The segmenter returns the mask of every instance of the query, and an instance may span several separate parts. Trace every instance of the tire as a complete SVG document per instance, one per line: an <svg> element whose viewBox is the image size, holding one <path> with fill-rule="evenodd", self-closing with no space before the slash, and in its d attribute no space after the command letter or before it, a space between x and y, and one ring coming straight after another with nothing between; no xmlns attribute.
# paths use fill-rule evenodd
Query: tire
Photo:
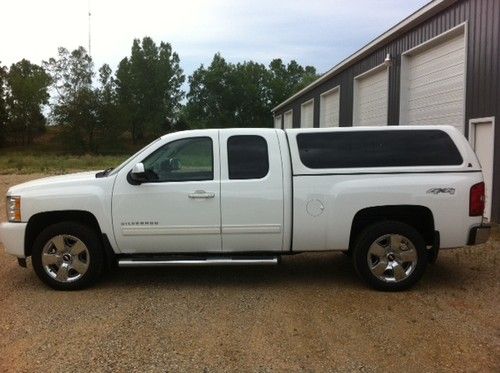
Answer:
<svg viewBox="0 0 500 373"><path fill-rule="evenodd" d="M363 231L358 238L353 253L353 261L355 269L359 276L373 288L384 291L398 291L405 290L413 286L422 277L428 262L428 255L423 237L417 230L407 224L395 221L384 221L370 226Z"/></svg>
<svg viewBox="0 0 500 373"><path fill-rule="evenodd" d="M96 282L101 275L104 267L104 253L101 240L96 232L88 226L75 222L62 222L47 227L35 239L32 252L32 262L34 270L41 281L56 290L78 290L86 288Z"/></svg>

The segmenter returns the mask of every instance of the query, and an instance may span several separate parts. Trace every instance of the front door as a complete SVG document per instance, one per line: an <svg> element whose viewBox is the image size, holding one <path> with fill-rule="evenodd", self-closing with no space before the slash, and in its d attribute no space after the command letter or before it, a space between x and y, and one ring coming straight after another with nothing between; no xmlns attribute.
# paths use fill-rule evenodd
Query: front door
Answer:
<svg viewBox="0 0 500 373"><path fill-rule="evenodd" d="M132 185L127 179L128 169L118 172L113 194L112 210L114 231L118 247L122 253L152 253L221 252L220 215L220 175L218 143L218 130L204 132L203 136L187 137L179 137L168 142L139 161L143 162L148 181L138 185Z"/></svg>
<svg viewBox="0 0 500 373"><path fill-rule="evenodd" d="M493 178L494 144L494 118L485 118L483 119L474 119L470 121L469 134L469 138L472 146L480 162L483 174L485 186L485 207L484 216L490 220L491 218L491 214Z"/></svg>

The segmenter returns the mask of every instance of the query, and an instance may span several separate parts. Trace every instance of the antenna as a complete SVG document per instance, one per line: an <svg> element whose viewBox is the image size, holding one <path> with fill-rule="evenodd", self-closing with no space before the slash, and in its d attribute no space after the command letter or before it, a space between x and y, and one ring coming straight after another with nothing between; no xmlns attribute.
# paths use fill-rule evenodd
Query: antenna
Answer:
<svg viewBox="0 0 500 373"><path fill-rule="evenodd" d="M88 0L88 54L91 58L91 15L90 4L90 0Z"/></svg>

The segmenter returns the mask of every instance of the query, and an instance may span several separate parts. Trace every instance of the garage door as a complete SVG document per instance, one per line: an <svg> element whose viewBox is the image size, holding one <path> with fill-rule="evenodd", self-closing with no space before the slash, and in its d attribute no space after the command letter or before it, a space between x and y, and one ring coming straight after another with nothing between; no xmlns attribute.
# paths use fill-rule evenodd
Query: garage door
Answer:
<svg viewBox="0 0 500 373"><path fill-rule="evenodd" d="M284 128L293 128L293 111L291 110L284 113Z"/></svg>
<svg viewBox="0 0 500 373"><path fill-rule="evenodd" d="M321 95L320 106L320 127L330 127L339 126L339 102L340 94L338 86L332 90L325 93Z"/></svg>
<svg viewBox="0 0 500 373"><path fill-rule="evenodd" d="M314 106L314 102L315 101L311 100L304 103L301 106L301 123L300 127L303 128L312 128L313 126Z"/></svg>
<svg viewBox="0 0 500 373"><path fill-rule="evenodd" d="M353 125L387 125L388 97L388 69L384 66L381 67L357 77L354 80L354 96Z"/></svg>
<svg viewBox="0 0 500 373"><path fill-rule="evenodd" d="M465 66L465 48L464 33L450 37L443 37L443 40L422 50L418 50L405 56L403 75L405 79L402 83L402 111L401 124L418 125L453 125L463 132L464 128Z"/></svg>
<svg viewBox="0 0 500 373"><path fill-rule="evenodd" d="M282 127L281 123L282 121L282 117L283 116L279 115L274 118L274 127L276 128L280 128Z"/></svg>

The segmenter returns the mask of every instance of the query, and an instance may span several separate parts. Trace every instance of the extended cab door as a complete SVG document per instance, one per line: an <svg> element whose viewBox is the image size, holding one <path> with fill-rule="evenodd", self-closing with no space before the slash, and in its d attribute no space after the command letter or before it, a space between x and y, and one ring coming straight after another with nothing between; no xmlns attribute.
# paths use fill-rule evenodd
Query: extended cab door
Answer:
<svg viewBox="0 0 500 373"><path fill-rule="evenodd" d="M221 162L221 204L222 226L222 243L224 252L260 251L281 251L283 247L283 230L284 199L282 162L277 132L273 130L264 129L260 130L250 129L220 130Z"/></svg>
<svg viewBox="0 0 500 373"><path fill-rule="evenodd" d="M148 253L221 252L220 215L220 170L218 130L180 132L170 135L165 142L132 163L143 162L148 181L136 186L127 178L133 163L119 172L114 187L112 205L113 227L118 247L122 253Z"/></svg>

